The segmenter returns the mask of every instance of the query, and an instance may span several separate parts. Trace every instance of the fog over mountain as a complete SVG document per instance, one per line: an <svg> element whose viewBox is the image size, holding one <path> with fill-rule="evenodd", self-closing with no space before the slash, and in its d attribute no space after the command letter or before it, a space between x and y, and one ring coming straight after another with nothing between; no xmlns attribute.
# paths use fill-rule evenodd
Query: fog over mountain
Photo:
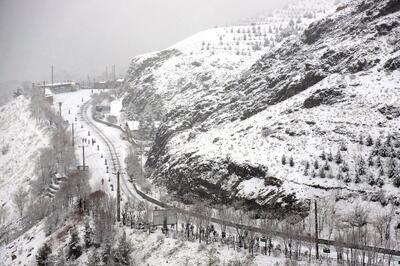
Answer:
<svg viewBox="0 0 400 266"><path fill-rule="evenodd" d="M117 74L124 75L131 58L136 55L154 50L159 50L169 46L184 38L201 30L220 25L228 24L256 14L265 10L270 10L286 5L290 0L277 1L273 0L268 1L258 0L243 1L239 0L209 0L205 1L193 0L176 0L166 1L162 0L142 1L134 0L130 1L124 0L113 1L99 0L78 1L42 0L37 1L7 0L0 0L0 81L18 80L50 80L50 65L55 64L55 79L87 79L86 74L98 76L104 74L106 66L116 65Z"/></svg>

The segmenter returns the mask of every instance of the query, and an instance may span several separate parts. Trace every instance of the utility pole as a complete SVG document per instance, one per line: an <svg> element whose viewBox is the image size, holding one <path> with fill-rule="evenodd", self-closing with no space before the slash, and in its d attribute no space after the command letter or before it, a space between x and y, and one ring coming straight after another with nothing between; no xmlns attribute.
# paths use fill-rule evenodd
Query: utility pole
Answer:
<svg viewBox="0 0 400 266"><path fill-rule="evenodd" d="M315 199L314 203L315 207L315 235L316 251L316 258L318 261L319 257L319 251L318 238L319 240L318 233L318 221L317 206L317 202Z"/></svg>
<svg viewBox="0 0 400 266"><path fill-rule="evenodd" d="M117 222L120 222L121 218L120 220L120 172L118 169L117 174Z"/></svg>
<svg viewBox="0 0 400 266"><path fill-rule="evenodd" d="M59 111L60 121L62 119L61 112L61 110L62 102L58 102L59 106Z"/></svg>
<svg viewBox="0 0 400 266"><path fill-rule="evenodd" d="M85 171L85 148L84 150L85 146L83 145L82 146L83 163L83 171Z"/></svg>
<svg viewBox="0 0 400 266"><path fill-rule="evenodd" d="M143 162L142 164L143 160L143 146L142 142L140 143L141 147L141 157L140 162L141 168L140 166L141 173L141 177L144 178L143 173Z"/></svg>
<svg viewBox="0 0 400 266"><path fill-rule="evenodd" d="M54 67L55 66L51 65L51 83L53 86L54 82Z"/></svg>
<svg viewBox="0 0 400 266"><path fill-rule="evenodd" d="M72 145L74 148L74 122L72 122Z"/></svg>
<svg viewBox="0 0 400 266"><path fill-rule="evenodd" d="M115 83L116 77L115 64L114 66L113 64L113 80Z"/></svg>

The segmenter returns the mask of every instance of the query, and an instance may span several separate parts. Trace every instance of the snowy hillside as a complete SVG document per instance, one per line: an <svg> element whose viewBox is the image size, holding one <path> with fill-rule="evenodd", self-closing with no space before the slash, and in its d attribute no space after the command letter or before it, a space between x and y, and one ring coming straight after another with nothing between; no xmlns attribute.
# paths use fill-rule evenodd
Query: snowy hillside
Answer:
<svg viewBox="0 0 400 266"><path fill-rule="evenodd" d="M48 142L48 138L40 128L39 124L31 117L31 113L29 109L29 100L20 95L0 108L0 130L1 134L0 139L1 146L0 163L0 206L6 210L7 216L4 222L6 225L11 219L19 217L11 198L16 190L21 187L27 190L29 187L29 182L35 178L34 172L36 161L40 154L40 149L46 146Z"/></svg>
<svg viewBox="0 0 400 266"><path fill-rule="evenodd" d="M222 93L223 87L227 81L238 78L243 70L247 69L266 52L280 45L285 38L292 38L301 33L306 26L318 17L323 16L326 9L332 8L332 1L298 1L297 3L260 20L256 23L219 27L201 32L162 51L135 57L128 71L128 86L129 90L123 101L129 119L137 119L137 115L145 113L156 120L170 112L175 112L180 109L193 104L193 100L197 102L204 98L210 101L217 101Z"/></svg>
<svg viewBox="0 0 400 266"><path fill-rule="evenodd" d="M162 184L186 201L199 196L218 202L238 200L250 207L263 206L267 208L283 207L288 210L305 210L302 199L334 194L339 199L362 195L368 200L377 201L377 195L385 195L383 200L399 204L398 193L391 169L398 164L399 87L399 6L395 0L342 3L331 14L307 27L301 36L289 38L269 52L269 48L251 52L251 59L210 49L207 53L208 41L200 44L197 52L192 48L186 50L180 47L196 47L191 40L199 41L215 30L222 39L222 48L227 37L222 35L236 30L218 29L196 35L168 50L134 59L128 74L129 86L123 104L128 118L163 119L164 123L159 128L147 164L156 183ZM241 74L261 53L266 53L249 70Z"/></svg>

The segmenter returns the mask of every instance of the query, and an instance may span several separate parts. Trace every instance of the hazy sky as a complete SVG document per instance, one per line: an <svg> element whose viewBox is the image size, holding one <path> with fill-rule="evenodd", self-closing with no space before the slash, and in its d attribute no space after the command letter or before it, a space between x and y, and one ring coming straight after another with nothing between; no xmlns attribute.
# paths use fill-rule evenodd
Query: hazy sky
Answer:
<svg viewBox="0 0 400 266"><path fill-rule="evenodd" d="M184 38L204 29L227 24L252 16L264 10L269 10L282 6L291 0L0 0L0 81L15 80L50 80L50 65L54 63L56 79L72 78L76 79L102 74L105 70L106 65L117 64L117 72L125 71L133 56L144 53L165 48Z"/></svg>

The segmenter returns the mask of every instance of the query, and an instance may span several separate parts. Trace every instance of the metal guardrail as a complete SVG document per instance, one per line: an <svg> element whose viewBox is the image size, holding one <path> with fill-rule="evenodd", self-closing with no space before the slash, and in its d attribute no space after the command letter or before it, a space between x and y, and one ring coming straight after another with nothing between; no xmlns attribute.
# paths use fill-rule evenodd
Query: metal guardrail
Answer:
<svg viewBox="0 0 400 266"><path fill-rule="evenodd" d="M225 225L232 228L237 228L258 233L280 237L294 239L314 243L317 241L314 237L305 235L295 235L283 232L282 231L270 230L257 227L240 224L218 218L205 216L200 214L183 209L174 207L162 202L155 199L151 197L139 190L135 184L133 184L136 193L146 200L154 204L163 208L174 208L179 213L206 220L216 223ZM318 243L324 245L348 248L373 252L397 256L400 256L400 250L387 249L385 248L370 246L366 246L353 243L348 243L331 240L323 239L318 239Z"/></svg>

